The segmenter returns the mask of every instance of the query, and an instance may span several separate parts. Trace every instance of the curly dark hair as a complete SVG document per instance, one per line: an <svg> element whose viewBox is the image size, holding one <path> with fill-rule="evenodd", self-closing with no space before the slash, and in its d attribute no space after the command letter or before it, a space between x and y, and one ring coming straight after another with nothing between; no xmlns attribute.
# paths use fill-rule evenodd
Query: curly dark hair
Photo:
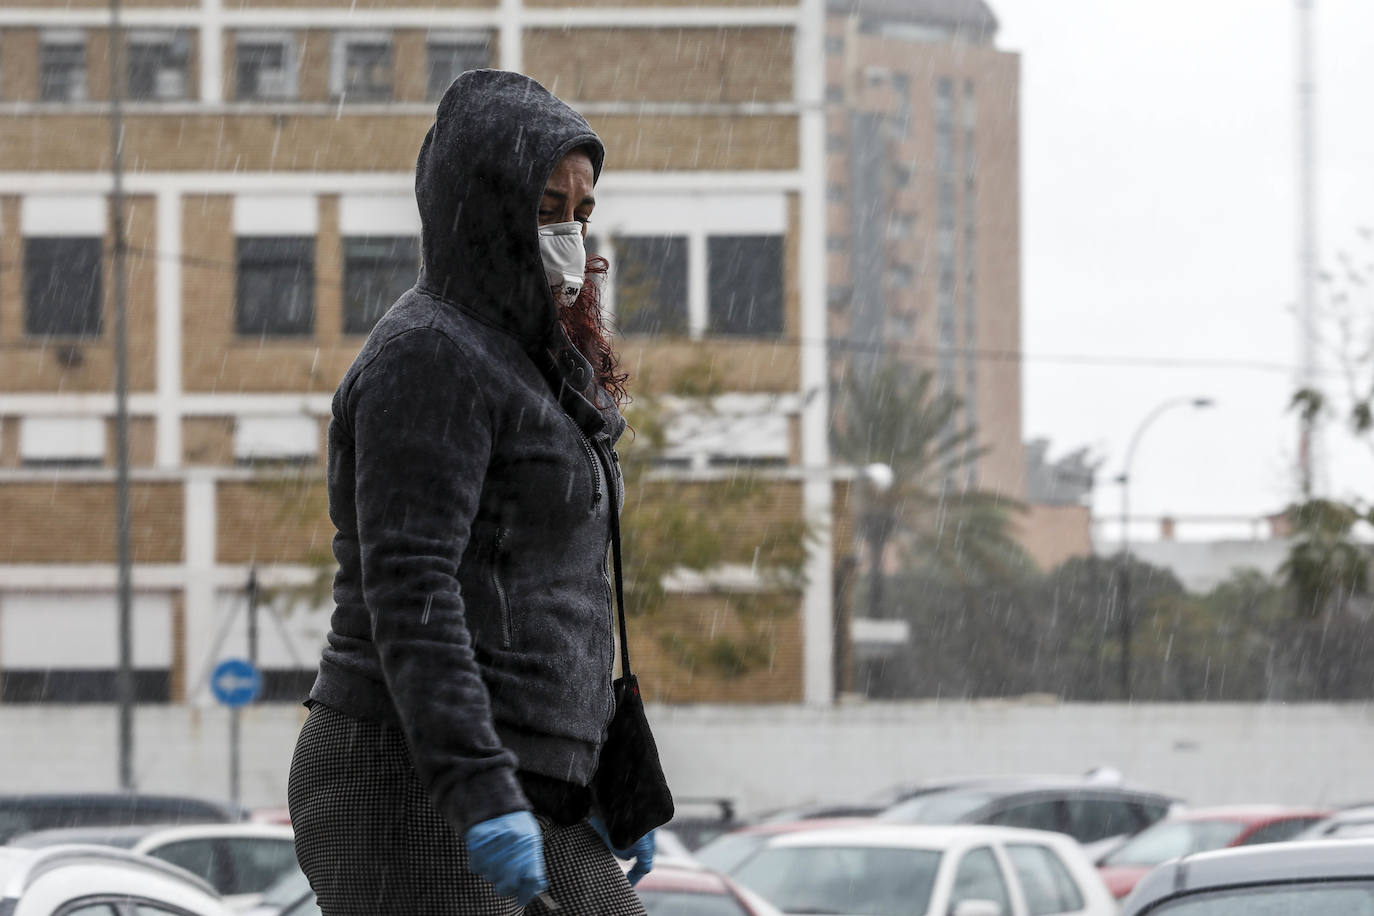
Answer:
<svg viewBox="0 0 1374 916"><path fill-rule="evenodd" d="M560 321L571 342L593 366L596 384L614 399L618 407L623 407L629 398L624 384L630 376L620 368L619 359L610 341L610 332L605 323L601 305L602 291L609 265L606 259L599 257L588 257L586 264L586 280L576 300L570 305L559 310Z"/></svg>

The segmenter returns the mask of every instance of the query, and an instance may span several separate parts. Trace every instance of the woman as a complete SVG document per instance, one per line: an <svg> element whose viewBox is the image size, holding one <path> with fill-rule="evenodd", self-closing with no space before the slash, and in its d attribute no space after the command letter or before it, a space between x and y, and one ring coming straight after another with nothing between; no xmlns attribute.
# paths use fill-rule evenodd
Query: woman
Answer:
<svg viewBox="0 0 1374 916"><path fill-rule="evenodd" d="M643 909L597 830L589 788L612 709L613 619L606 574L610 513L623 497L614 445L626 425L617 408L625 380L602 333L594 283L582 289L585 228L604 154L602 143L583 118L535 82L518 74L486 70L460 75L445 95L419 154L415 189L423 225L420 280L380 320L336 391L329 435L328 483L336 560L335 613L291 767L288 795L299 859L326 914L516 914L534 899L530 912L642 914ZM637 858L633 878L652 867L652 834L624 853Z"/></svg>

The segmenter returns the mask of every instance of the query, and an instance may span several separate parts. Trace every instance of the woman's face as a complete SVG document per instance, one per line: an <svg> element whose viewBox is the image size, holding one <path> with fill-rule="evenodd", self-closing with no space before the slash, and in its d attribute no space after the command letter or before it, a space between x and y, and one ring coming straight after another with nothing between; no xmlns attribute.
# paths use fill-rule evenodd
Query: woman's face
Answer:
<svg viewBox="0 0 1374 916"><path fill-rule="evenodd" d="M545 186L538 211L538 226L575 221L582 222L582 234L585 239L587 223L595 206L595 200L593 196L594 174L592 163L588 155L578 149L566 155L555 167Z"/></svg>

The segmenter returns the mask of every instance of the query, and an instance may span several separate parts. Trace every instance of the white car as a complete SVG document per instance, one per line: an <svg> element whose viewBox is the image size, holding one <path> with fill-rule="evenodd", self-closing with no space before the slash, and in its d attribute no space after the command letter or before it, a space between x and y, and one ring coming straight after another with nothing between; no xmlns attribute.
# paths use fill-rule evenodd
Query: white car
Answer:
<svg viewBox="0 0 1374 916"><path fill-rule="evenodd" d="M182 869L162 861L110 846L58 845L39 848L0 847L0 913L11 916L141 916L235 916L208 883Z"/></svg>
<svg viewBox="0 0 1374 916"><path fill-rule="evenodd" d="M117 846L173 863L205 879L223 896L226 904L236 909L244 909L256 904L264 891L285 873L297 869L292 828L286 826L255 823L226 823L171 826L144 825L121 827L96 827L62 828L35 832L11 838L10 845L32 848L73 843Z"/></svg>
<svg viewBox="0 0 1374 916"><path fill-rule="evenodd" d="M1078 844L1068 836L1048 832L980 825L920 826L875 823L870 825L821 829L781 835L734 870L730 876L786 912L844 914L855 916L1060 916L1115 916L1117 905Z"/></svg>

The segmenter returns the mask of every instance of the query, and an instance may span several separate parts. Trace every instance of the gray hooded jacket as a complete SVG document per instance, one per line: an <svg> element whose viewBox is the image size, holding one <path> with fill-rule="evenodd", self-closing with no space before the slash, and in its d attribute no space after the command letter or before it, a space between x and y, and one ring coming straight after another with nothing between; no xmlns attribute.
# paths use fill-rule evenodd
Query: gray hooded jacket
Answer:
<svg viewBox="0 0 1374 916"><path fill-rule="evenodd" d="M599 177L604 148L584 119L534 81L515 73L484 70L462 74L443 97L417 160L416 194L422 219L423 265L418 282L379 321L335 393L329 436L328 485L337 569L331 629L311 698L350 715L397 724L405 735L418 773L442 813L460 831L481 820L528 807L515 776L516 768L580 785L590 782L612 712L613 621L606 572L610 502L623 492L613 446L625 423L593 382L591 366L566 342L542 267L536 232L539 197L556 162L575 148L586 150Z"/></svg>

